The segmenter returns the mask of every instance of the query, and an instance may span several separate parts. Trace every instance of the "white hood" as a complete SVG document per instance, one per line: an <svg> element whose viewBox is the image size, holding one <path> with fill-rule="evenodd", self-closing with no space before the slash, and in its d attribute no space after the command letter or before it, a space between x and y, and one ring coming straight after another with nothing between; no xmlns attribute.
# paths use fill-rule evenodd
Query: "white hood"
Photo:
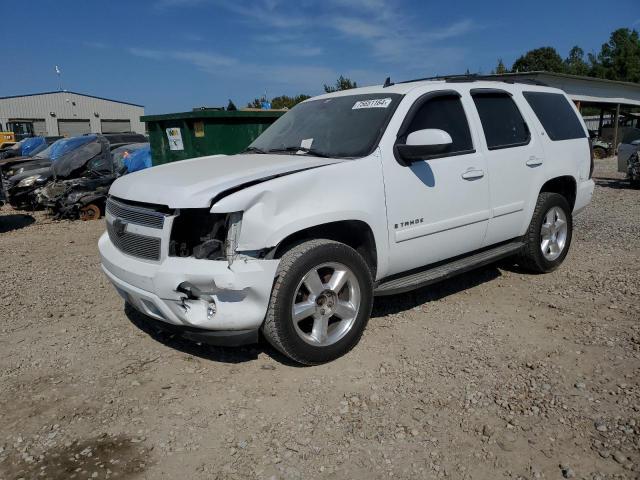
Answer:
<svg viewBox="0 0 640 480"><path fill-rule="evenodd" d="M306 155L284 154L280 155L270 154L242 154L230 156L210 156L174 162L126 175L115 181L110 189L109 194L127 200L164 205L173 208L203 208L211 206L211 200L217 195L231 188L250 182L288 173L340 162L342 160L319 158Z"/></svg>

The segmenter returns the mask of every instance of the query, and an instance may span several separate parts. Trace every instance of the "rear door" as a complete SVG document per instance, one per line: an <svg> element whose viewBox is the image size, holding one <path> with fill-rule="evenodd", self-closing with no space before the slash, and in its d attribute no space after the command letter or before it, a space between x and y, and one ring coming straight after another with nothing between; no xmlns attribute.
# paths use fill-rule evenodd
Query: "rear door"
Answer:
<svg viewBox="0 0 640 480"><path fill-rule="evenodd" d="M544 162L544 153L538 141L510 93L504 90L478 88L470 91L483 132L481 148L484 153L488 166L491 216L483 245L487 246L520 236L528 224L528 212L531 200L538 198L535 190L539 184L538 177L542 178L542 166Z"/></svg>

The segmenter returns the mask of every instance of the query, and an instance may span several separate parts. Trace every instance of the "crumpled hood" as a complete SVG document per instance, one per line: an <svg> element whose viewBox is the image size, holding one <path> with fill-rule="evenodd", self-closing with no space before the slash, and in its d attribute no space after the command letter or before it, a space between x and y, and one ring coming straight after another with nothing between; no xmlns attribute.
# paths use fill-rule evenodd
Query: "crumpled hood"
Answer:
<svg viewBox="0 0 640 480"><path fill-rule="evenodd" d="M171 208L203 208L211 206L211 200L220 193L243 184L312 168L341 162L342 160L291 154L241 154L230 156L210 156L174 162L125 175L114 182L108 194L123 199L147 203L165 205Z"/></svg>

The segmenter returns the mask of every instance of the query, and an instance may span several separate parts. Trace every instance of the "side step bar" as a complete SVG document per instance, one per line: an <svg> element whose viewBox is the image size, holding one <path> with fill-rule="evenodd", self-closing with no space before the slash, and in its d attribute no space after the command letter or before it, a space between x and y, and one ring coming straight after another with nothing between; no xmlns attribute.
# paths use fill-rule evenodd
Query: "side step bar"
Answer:
<svg viewBox="0 0 640 480"><path fill-rule="evenodd" d="M382 280L374 291L374 295L379 296L391 295L405 292L429 285L471 270L480 267L490 264L496 261L516 254L525 244L520 241L515 241L486 250L443 264L396 278L389 280Z"/></svg>

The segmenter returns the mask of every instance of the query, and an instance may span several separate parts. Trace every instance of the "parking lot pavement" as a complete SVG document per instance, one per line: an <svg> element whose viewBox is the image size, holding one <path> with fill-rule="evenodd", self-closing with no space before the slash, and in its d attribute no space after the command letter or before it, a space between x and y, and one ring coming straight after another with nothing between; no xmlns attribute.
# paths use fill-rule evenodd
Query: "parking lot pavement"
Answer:
<svg viewBox="0 0 640 480"><path fill-rule="evenodd" d="M0 478L190 478L335 478L440 478L472 479L570 477L594 479L639 478L640 465L640 191L630 189L615 170L614 159L598 161L594 202L575 220L576 230L569 258L556 273L532 276L505 262L424 290L375 300L374 314L359 345L350 354L328 365L299 369L265 345L239 349L219 349L195 345L153 332L139 315L127 310L100 270L96 244L104 222L54 222L39 212L29 215L2 208L0 220Z"/></svg>

